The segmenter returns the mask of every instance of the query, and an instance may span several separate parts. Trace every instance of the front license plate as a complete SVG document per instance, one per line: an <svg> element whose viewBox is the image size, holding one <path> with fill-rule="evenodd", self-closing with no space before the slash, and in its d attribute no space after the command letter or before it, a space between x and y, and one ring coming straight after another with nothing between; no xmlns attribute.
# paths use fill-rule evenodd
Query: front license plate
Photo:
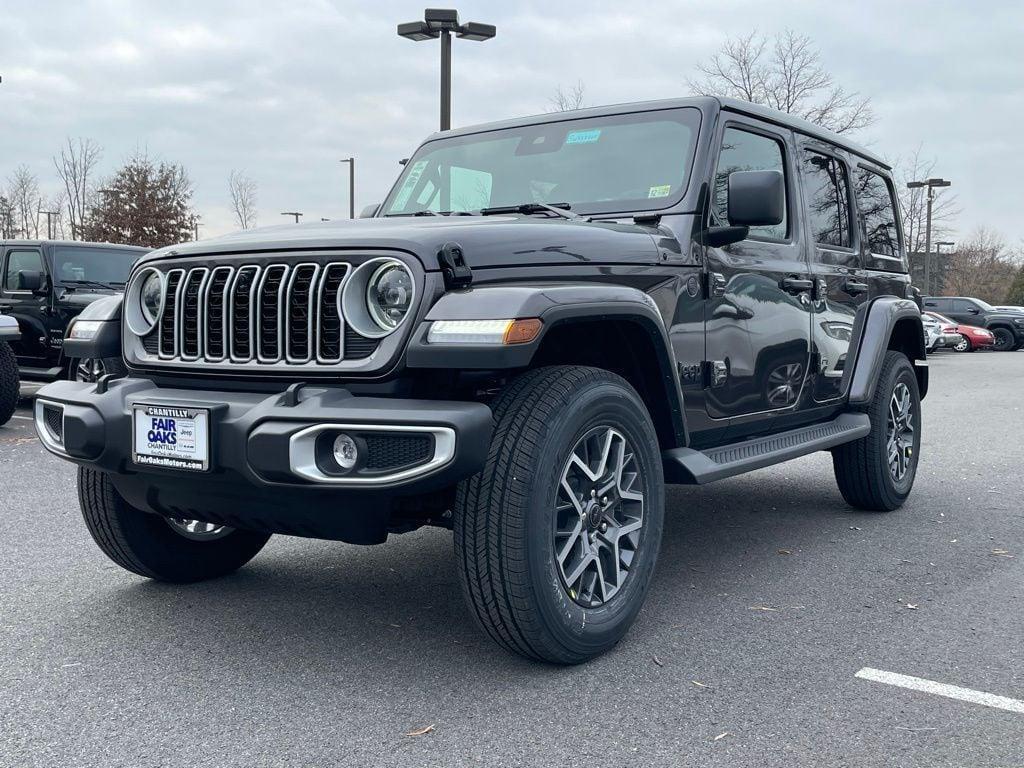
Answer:
<svg viewBox="0 0 1024 768"><path fill-rule="evenodd" d="M206 471L209 467L209 410L196 408L135 404L134 410L133 460L136 464L194 471Z"/></svg>

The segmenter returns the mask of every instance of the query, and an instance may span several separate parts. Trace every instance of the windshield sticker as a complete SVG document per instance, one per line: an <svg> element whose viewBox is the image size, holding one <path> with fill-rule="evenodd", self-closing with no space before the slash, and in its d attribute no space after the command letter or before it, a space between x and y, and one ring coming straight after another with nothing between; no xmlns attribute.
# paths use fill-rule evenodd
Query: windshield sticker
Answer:
<svg viewBox="0 0 1024 768"><path fill-rule="evenodd" d="M391 208L400 210L404 209L409 198L417 184L424 170L428 163L428 160L422 160L415 163L412 167L404 183Z"/></svg>
<svg viewBox="0 0 1024 768"><path fill-rule="evenodd" d="M593 143L599 140L601 133L601 129L593 129L589 130L583 130L573 131L568 133L565 141L565 145Z"/></svg>
<svg viewBox="0 0 1024 768"><path fill-rule="evenodd" d="M650 186L649 191L648 198L658 198L667 196L671 194L672 185L661 185L657 186Z"/></svg>

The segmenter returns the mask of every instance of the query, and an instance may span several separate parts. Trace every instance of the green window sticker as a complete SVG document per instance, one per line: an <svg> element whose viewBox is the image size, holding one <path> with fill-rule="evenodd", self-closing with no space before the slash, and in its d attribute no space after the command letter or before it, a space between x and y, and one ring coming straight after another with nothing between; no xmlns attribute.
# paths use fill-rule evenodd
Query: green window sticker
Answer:
<svg viewBox="0 0 1024 768"><path fill-rule="evenodd" d="M409 173L391 208L393 209L404 209L413 190L416 186L429 160L421 160L414 164Z"/></svg>
<svg viewBox="0 0 1024 768"><path fill-rule="evenodd" d="M601 129L593 129L589 130L580 130L569 132L566 137L565 144L567 145L593 143L599 140L601 133Z"/></svg>
<svg viewBox="0 0 1024 768"><path fill-rule="evenodd" d="M649 191L648 198L654 198L665 197L671 194L672 185L667 185L650 186Z"/></svg>

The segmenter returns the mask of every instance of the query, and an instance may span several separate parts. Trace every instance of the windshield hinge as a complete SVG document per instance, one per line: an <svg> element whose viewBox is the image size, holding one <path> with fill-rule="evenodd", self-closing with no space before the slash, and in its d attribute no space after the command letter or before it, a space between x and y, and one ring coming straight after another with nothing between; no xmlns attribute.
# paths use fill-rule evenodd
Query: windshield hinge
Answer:
<svg viewBox="0 0 1024 768"><path fill-rule="evenodd" d="M457 243L449 242L442 247L438 254L438 261L442 272L446 290L450 290L468 287L472 283L473 277L471 269L466 265L462 247Z"/></svg>

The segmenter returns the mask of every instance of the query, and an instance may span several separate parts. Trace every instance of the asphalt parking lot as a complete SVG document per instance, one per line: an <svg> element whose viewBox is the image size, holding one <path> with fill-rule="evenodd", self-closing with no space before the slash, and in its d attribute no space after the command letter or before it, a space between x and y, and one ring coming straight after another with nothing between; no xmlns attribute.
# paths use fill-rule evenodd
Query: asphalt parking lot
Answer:
<svg viewBox="0 0 1024 768"><path fill-rule="evenodd" d="M834 485L829 456L822 454L704 488L671 488L665 538L653 589L635 627L614 652L576 669L541 666L504 654L473 627L455 580L450 535L437 529L417 532L372 549L277 536L249 566L227 579L189 587L156 585L119 570L94 547L79 516L72 467L44 453L24 409L0 433L0 693L0 766L460 766L464 765L883 766L1024 766L1024 493L1020 481L1024 458L1024 354L935 355L917 486L907 506L892 515L857 514L845 506ZM912 690L867 678L898 679L863 671L873 669L970 690L958 700L947 689Z"/></svg>

